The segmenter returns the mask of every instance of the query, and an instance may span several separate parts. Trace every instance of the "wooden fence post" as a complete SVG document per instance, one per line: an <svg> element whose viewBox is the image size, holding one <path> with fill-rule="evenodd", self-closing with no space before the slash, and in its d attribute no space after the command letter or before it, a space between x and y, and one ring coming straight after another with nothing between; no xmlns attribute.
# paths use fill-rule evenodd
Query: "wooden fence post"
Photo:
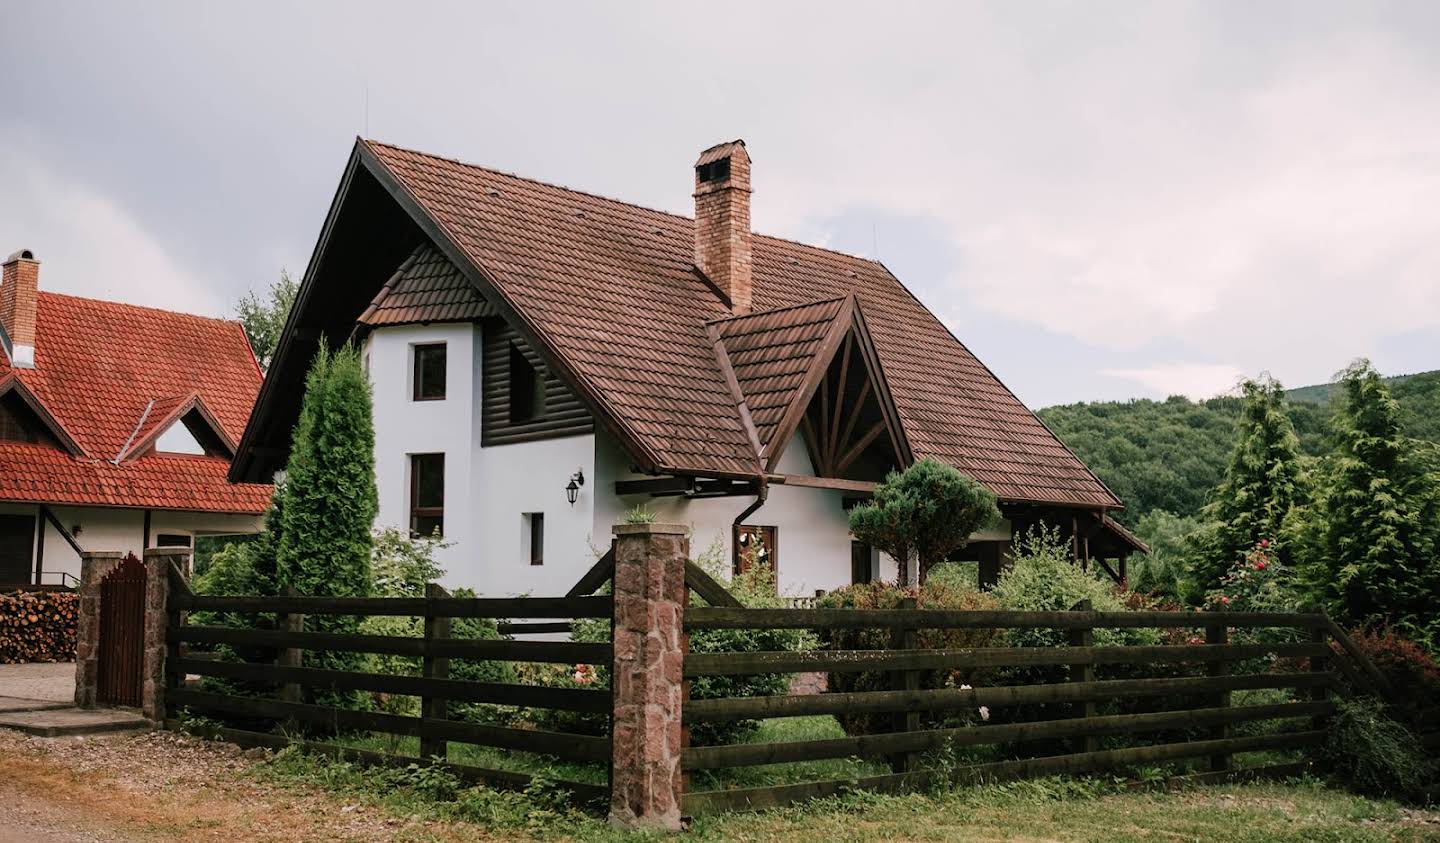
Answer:
<svg viewBox="0 0 1440 843"><path fill-rule="evenodd" d="M1094 641L1093 627L1086 626L1072 629L1068 632L1068 642L1071 646L1092 648ZM1095 670L1092 663L1070 665L1069 678L1071 682L1095 682ZM1076 703L1076 716L1089 718L1097 715L1097 704L1093 700ZM1076 752L1094 752L1097 747L1097 739L1092 734L1078 738ZM1072 607L1072 611L1083 612L1091 612L1093 608L1092 600L1084 599Z"/></svg>
<svg viewBox="0 0 1440 843"><path fill-rule="evenodd" d="M1223 623L1206 625L1206 645L1228 645L1228 627ZM1227 753L1210 756L1210 770L1217 772L1232 770L1233 756ZM1231 668L1228 661L1209 661L1206 668L1207 676L1214 677L1222 677L1228 674ZM1212 707L1230 707L1232 698L1231 692L1223 691L1215 694L1210 700ZM1210 738L1215 740L1229 738L1231 731L1230 726L1222 724L1211 728Z"/></svg>
<svg viewBox="0 0 1440 843"><path fill-rule="evenodd" d="M652 524L615 525L614 613L612 690L613 704L612 757L610 823L618 827L679 831L681 827L684 650L683 619L687 588L685 577L690 545L684 525Z"/></svg>
<svg viewBox="0 0 1440 843"><path fill-rule="evenodd" d="M449 593L438 584L431 583L426 585L426 612L424 622L425 653L422 666L422 675L428 679L449 679L449 658L433 655L432 646L435 641L447 639L451 636L451 618L437 616L433 600L449 597ZM421 696L421 718L441 721L447 717L447 698ZM420 741L420 754L424 759L433 757L445 760L448 756L448 743L446 739L422 735Z"/></svg>
<svg viewBox="0 0 1440 843"><path fill-rule="evenodd" d="M915 670L893 671L890 678L891 691L918 691L920 687L921 673ZM912 650L918 648L918 630L912 627L899 627L892 630L890 645L891 650ZM920 713L917 709L895 712L893 728L897 732L919 731L920 727ZM915 767L917 758L916 753L901 753L890 756L889 762L895 773L911 772ZM896 608L903 609L918 609L918 600L914 597L903 597Z"/></svg>
<svg viewBox="0 0 1440 843"><path fill-rule="evenodd" d="M289 633L304 632L304 615L300 613L279 613L277 617L277 626L281 631ZM288 647L280 650L276 659L277 666L289 668L300 668L303 664L303 651L297 647ZM285 682L281 688L280 697L282 701L290 703L302 703L302 685L294 682ZM298 593L294 585L286 585L283 590L283 597L295 597Z"/></svg>
<svg viewBox="0 0 1440 843"><path fill-rule="evenodd" d="M1315 673L1324 673L1329 671L1329 659L1324 654L1310 657L1310 672ZM1327 629L1320 626L1312 626L1310 632L1310 642L1324 644L1326 653L1330 652L1327 637ZM1326 701L1329 696L1329 687L1325 685L1318 685L1311 690L1311 699L1315 701ZM1312 729L1320 730L1328 727L1328 718L1323 715L1317 715L1312 720Z"/></svg>

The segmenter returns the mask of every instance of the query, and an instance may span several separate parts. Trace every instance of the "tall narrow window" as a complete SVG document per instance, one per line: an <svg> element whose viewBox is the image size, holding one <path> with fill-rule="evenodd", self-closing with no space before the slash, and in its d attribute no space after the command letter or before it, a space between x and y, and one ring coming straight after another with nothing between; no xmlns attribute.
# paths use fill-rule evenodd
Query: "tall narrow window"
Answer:
<svg viewBox="0 0 1440 843"><path fill-rule="evenodd" d="M535 420L544 414L545 400L544 387L539 371L532 365L518 345L512 344L509 351L509 418L512 423L520 423Z"/></svg>
<svg viewBox="0 0 1440 843"><path fill-rule="evenodd" d="M777 548L777 529L773 526L759 526L743 525L736 527L734 563L734 572L738 574L746 572L756 565L763 565L769 568L772 574L777 570L778 557Z"/></svg>
<svg viewBox="0 0 1440 843"><path fill-rule="evenodd" d="M446 398L446 345L441 343L414 346L413 385L413 399L417 401L440 400Z"/></svg>
<svg viewBox="0 0 1440 843"><path fill-rule="evenodd" d="M873 571L872 564L873 552L872 547L869 543L851 540L851 558L852 584L867 584L873 582Z"/></svg>
<svg viewBox="0 0 1440 843"><path fill-rule="evenodd" d="M530 565L535 566L544 565L544 513L527 513L523 516L525 524L525 536L526 552Z"/></svg>
<svg viewBox="0 0 1440 843"><path fill-rule="evenodd" d="M411 534L418 537L442 536L444 532L444 453L411 454Z"/></svg>

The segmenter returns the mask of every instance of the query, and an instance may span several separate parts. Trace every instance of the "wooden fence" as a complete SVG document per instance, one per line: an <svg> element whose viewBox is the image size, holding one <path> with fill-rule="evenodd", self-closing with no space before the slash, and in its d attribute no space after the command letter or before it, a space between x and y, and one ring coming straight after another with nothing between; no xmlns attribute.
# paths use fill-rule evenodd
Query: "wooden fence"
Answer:
<svg viewBox="0 0 1440 843"><path fill-rule="evenodd" d="M718 809L768 808L854 789L897 791L926 787L941 781L966 782L1102 770L1197 758L1208 759L1201 780L1247 774L1233 765L1237 753L1301 749L1323 743L1325 718L1335 711L1328 692L1337 685L1337 668L1358 681L1371 682L1364 668L1329 646L1333 625L1323 614L1148 612L1104 613L1081 608L1067 612L821 609L688 608L684 620L686 631L765 628L890 630L892 648L880 650L692 653L685 658L685 678L816 671L835 673L887 671L890 690L696 700L684 703L685 724L814 715L894 714L892 731L828 739L684 748L682 768L692 771L858 757L889 759L893 773L860 778L685 793L681 802L687 816ZM1066 634L1069 646L918 649L914 639L920 629L1057 629ZM1011 668L1018 666L1048 668L1057 681L975 688L920 688L921 671ZM1147 646L1097 646L1092 643L1095 629L1140 627L1196 630L1206 643ZM918 753L946 748L999 744L1018 758L939 769L920 769ZM1184 698L1181 708L1100 716L1097 703L1144 698ZM921 728L922 713L976 711L983 705L991 712L990 723L946 728ZM1013 707L1042 704L1068 706L1068 717L1000 723ZM1232 629L1288 629L1291 643L1229 643ZM1277 688L1293 692L1290 701L1232 706L1232 692ZM1096 667L1160 668L1183 675L1097 680ZM1231 727L1258 721L1283 721L1300 726L1265 734L1235 736ZM1031 758L1014 749L1018 744L1068 741L1068 751ZM1234 672L1232 664L1257 659L1274 661L1270 669ZM1131 735L1130 746L1097 749L1099 737ZM1247 772L1279 774L1299 771L1295 764ZM1136 745L1138 735L1154 736Z"/></svg>
<svg viewBox="0 0 1440 843"><path fill-rule="evenodd" d="M525 773L447 762L450 742L538 754L562 760L608 766L611 759L610 737L474 723L446 718L448 702L478 703L588 713L608 718L614 705L610 688L563 688L450 679L450 659L517 662L610 665L611 644L558 641L478 640L450 637L451 620L459 618L510 619L562 619L566 632L572 619L610 618L613 611L610 597L479 599L452 598L433 585L426 598L210 597L171 593L168 638L174 657L167 661L167 701L173 712L178 709L286 724L304 724L331 732L377 732L419 739L419 756L407 757L354 749L267 732L213 728L215 736L242 744L273 747L298 744L312 750L368 762L418 762L437 758L462 779L523 788L532 778ZM418 677L301 666L303 650L419 657L422 666ZM306 619L349 615L423 618L423 637L331 633L305 630ZM412 696L420 698L420 716L407 716L301 702L305 688ZM184 624L182 613L202 611L276 616L275 629ZM261 696L200 690L184 685L185 675L228 679L274 689ZM217 645L270 655L262 661L214 660L183 652L191 647ZM591 782L557 781L584 802L605 799L609 789Z"/></svg>

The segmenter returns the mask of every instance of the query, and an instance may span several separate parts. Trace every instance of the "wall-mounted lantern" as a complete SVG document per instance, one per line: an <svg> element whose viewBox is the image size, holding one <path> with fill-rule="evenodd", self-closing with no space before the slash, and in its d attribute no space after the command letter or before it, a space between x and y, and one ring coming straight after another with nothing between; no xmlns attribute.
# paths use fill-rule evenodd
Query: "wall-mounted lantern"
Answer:
<svg viewBox="0 0 1440 843"><path fill-rule="evenodd" d="M568 502L573 506L577 499L579 489L584 485L585 481L582 469L577 468L577 470L570 478L566 487L566 491Z"/></svg>

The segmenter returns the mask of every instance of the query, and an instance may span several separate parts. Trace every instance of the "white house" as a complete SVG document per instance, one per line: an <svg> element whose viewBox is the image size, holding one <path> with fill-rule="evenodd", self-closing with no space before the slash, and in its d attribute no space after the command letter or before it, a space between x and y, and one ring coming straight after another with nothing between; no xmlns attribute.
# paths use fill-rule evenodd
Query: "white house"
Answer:
<svg viewBox="0 0 1440 843"><path fill-rule="evenodd" d="M632 506L647 505L659 519L691 524L696 555L715 543L736 568L761 555L773 563L782 592L798 596L895 573L894 563L848 535L846 508L867 497L888 471L929 455L954 465L998 494L1007 521L965 549L987 579L997 574L1014 531L1042 519L1062 527L1082 561L1121 558L1134 546L1106 515L1120 503L881 263L750 232L750 158L742 141L706 149L694 166L695 220L378 143L358 140L233 467L233 481L267 480L283 462L299 406L299 386L319 338L361 337L375 397L379 523L445 537L448 581L490 594L563 594L608 546L611 526Z"/></svg>
<svg viewBox="0 0 1440 843"><path fill-rule="evenodd" d="M39 262L24 249L8 257L0 281L0 586L69 584L79 574L81 550L140 552L155 545L193 545L195 535L256 533L271 491L268 484L231 484L225 476L258 390L262 376L239 323L39 291Z"/></svg>

